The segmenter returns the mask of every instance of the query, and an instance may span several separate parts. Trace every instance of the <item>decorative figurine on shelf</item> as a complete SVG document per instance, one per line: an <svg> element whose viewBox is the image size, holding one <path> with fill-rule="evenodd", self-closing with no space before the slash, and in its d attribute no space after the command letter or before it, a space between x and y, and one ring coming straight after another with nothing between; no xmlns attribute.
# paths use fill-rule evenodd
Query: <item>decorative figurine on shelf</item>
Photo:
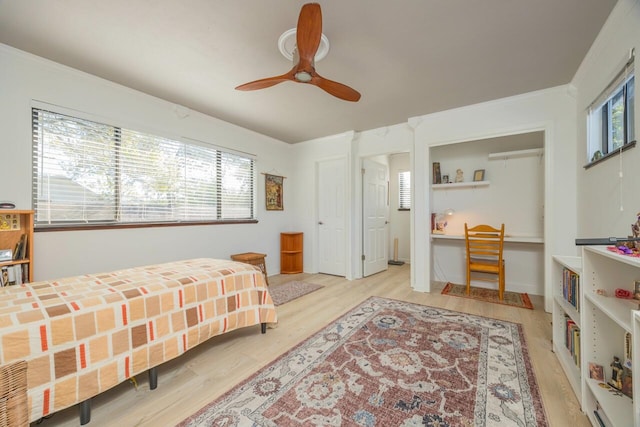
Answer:
<svg viewBox="0 0 640 427"><path fill-rule="evenodd" d="M462 169L457 169L455 178L455 182L457 183L464 182L464 178Z"/></svg>
<svg viewBox="0 0 640 427"><path fill-rule="evenodd" d="M611 379L608 382L609 385L618 390L622 390L622 380L623 366L618 357L614 356L613 360L610 365L612 369Z"/></svg>
<svg viewBox="0 0 640 427"><path fill-rule="evenodd" d="M637 219L635 223L631 225L632 235L632 237L636 238L640 238L640 212L638 212L637 215ZM636 250L640 251L640 241L634 241L636 242L631 242L633 243Z"/></svg>

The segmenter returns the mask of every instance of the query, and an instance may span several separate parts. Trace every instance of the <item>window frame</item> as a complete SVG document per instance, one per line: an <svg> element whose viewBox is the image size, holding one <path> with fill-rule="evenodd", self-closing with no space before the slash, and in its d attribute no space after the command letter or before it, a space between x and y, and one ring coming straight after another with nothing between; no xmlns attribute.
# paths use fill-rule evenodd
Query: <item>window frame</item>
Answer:
<svg viewBox="0 0 640 427"><path fill-rule="evenodd" d="M630 148L635 147L636 143L635 124L635 85L634 58L632 55L623 68L605 89L587 109L587 164L583 167L587 169ZM619 119L621 120L622 143L616 147L614 134L616 127L612 124L616 121L614 104L621 98L622 113Z"/></svg>
<svg viewBox="0 0 640 427"><path fill-rule="evenodd" d="M411 171L408 170L398 171L398 211L410 211L412 203L411 196ZM402 186L406 182L406 178L402 178L405 174L408 178L408 185L406 189ZM405 197L408 198L408 208L403 202L403 196L407 196Z"/></svg>
<svg viewBox="0 0 640 427"><path fill-rule="evenodd" d="M65 108L38 102L33 102L30 109L33 134L32 139L32 158L33 162L32 179L32 205L35 212L34 219L34 231L55 231L157 227L257 223L258 206L257 201L257 156L241 152L216 145L183 137L163 136L155 132L141 131L128 126L109 124L107 120ZM115 212L109 220L94 220L96 221L75 219L68 221L58 219L51 221L38 220L40 179L42 175L37 158L40 147L43 143L36 118L39 110L62 116L72 121L91 123L112 128L115 135L120 135L123 129L150 139L165 140L179 145L185 152L196 147L201 150L207 150L216 160L217 165L213 177L214 186L219 190L223 186L224 171L221 167L224 158L233 163L237 159L241 162L240 172L245 178L245 190L240 202L248 212L247 218L222 217L224 195L218 190L210 196L205 193L204 200L210 200L215 209L215 218L187 219L183 216L193 215L193 206L188 204L184 212L174 212L171 219L151 220L123 220L118 213L122 204L119 193L105 206ZM109 175L115 182L119 182L124 172L120 169ZM120 159L119 144L114 143L111 159ZM166 193L166 195L176 195L175 190ZM138 177L153 177L144 174ZM114 184L113 191L120 187ZM86 204L78 205L86 208ZM186 168L186 162L182 167Z"/></svg>

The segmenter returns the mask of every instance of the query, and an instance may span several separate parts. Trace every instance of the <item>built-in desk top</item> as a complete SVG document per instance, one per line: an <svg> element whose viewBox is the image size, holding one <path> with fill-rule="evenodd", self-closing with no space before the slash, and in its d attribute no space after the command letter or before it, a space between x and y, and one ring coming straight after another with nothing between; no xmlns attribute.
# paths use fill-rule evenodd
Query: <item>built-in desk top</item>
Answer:
<svg viewBox="0 0 640 427"><path fill-rule="evenodd" d="M543 237L529 236L525 236L505 235L504 242L521 243L531 243L540 244L544 243ZM431 236L432 239L437 239L460 240L465 240L465 235L443 234L432 233Z"/></svg>

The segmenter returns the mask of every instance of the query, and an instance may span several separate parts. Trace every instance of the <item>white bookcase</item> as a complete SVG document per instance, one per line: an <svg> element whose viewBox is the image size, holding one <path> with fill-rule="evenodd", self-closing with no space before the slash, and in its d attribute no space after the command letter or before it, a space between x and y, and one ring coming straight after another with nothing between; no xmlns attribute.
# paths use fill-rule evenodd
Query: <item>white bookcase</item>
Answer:
<svg viewBox="0 0 640 427"><path fill-rule="evenodd" d="M604 369L605 383L611 378L612 370L610 365L616 355L623 363L627 347L625 338L631 333L632 355L640 355L639 341L640 321L639 301L615 298L615 289L621 288L633 291L635 280L640 280L640 258L621 255L608 250L606 246L585 246L582 250L582 257L554 257L553 269L554 287L553 328L554 350L581 404L582 409L594 426L601 426L594 413L597 409L611 427L640 426L640 406L638 397L633 399L609 388L602 386L602 382L590 378L589 363L601 365ZM579 312L563 297L562 284L564 269L568 269L579 275L580 287ZM565 318L571 318L580 328L579 369L564 344ZM633 396L640 394L640 357L633 358Z"/></svg>
<svg viewBox="0 0 640 427"><path fill-rule="evenodd" d="M580 286L579 280L581 275L582 266L580 257L560 256L554 256L553 271L553 349L576 395L579 400L582 392L581 370L570 351L566 346L567 334L567 320L571 320L578 328L582 329L580 313L576 307L570 303L568 298L565 292L567 273L574 274L578 281L577 286Z"/></svg>

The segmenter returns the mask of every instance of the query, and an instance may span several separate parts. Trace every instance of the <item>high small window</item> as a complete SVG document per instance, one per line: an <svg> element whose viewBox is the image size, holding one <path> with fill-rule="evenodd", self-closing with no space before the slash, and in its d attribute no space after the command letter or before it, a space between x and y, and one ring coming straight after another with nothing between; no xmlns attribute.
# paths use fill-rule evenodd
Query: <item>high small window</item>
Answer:
<svg viewBox="0 0 640 427"><path fill-rule="evenodd" d="M399 191L399 210L409 210L411 207L411 186L410 171L404 171L398 173Z"/></svg>
<svg viewBox="0 0 640 427"><path fill-rule="evenodd" d="M635 141L635 127L634 123L635 115L634 102L635 94L634 61L633 55L625 66L616 77L590 106L588 110L588 163L591 164L614 154L632 145Z"/></svg>
<svg viewBox="0 0 640 427"><path fill-rule="evenodd" d="M132 224L202 222L221 222L255 220L255 161L252 156L203 144L187 143L36 108L32 108L33 149L33 201L36 228L69 226L73 227Z"/></svg>

